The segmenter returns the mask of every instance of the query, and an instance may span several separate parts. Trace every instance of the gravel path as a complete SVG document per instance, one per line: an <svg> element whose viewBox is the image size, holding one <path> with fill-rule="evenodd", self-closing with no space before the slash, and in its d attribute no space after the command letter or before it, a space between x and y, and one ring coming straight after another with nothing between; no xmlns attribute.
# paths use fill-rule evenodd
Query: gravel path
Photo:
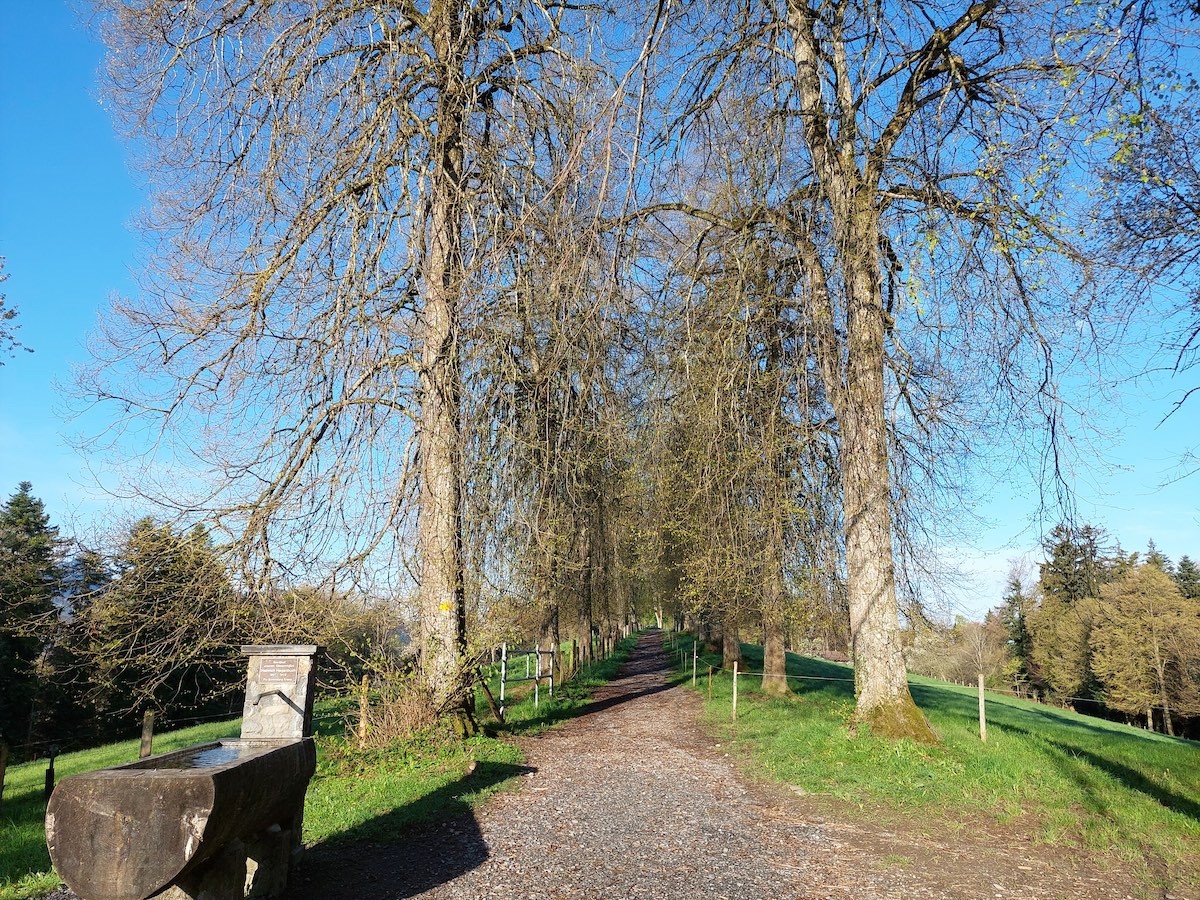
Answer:
<svg viewBox="0 0 1200 900"><path fill-rule="evenodd" d="M1132 896L1127 880L1063 860L1048 860L1007 848L945 846L908 834L817 819L786 791L746 783L720 749L695 726L700 700L694 692L666 685L668 666L658 634L644 635L618 679L602 688L583 715L524 743L528 764L521 789L497 795L480 813L409 833L396 843L319 848L310 853L287 894L288 900L389 900L404 897L455 898L786 898L1055 897L1108 898Z"/></svg>

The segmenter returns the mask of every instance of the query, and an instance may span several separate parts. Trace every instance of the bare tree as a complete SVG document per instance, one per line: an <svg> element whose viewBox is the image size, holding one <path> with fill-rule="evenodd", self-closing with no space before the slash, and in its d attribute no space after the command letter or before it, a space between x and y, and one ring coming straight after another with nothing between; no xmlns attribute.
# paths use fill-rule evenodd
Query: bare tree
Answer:
<svg viewBox="0 0 1200 900"><path fill-rule="evenodd" d="M1009 657L1003 625L997 615L989 612L982 622L972 621L960 616L950 626L927 622L919 623L914 630L912 647L910 653L913 669L923 674L963 684L974 684L977 676L983 675L989 682L1001 676Z"/></svg>
<svg viewBox="0 0 1200 900"><path fill-rule="evenodd" d="M682 592L690 609L720 627L725 666L737 660L740 634L761 630L764 652L763 689L773 693L788 693L784 649L790 624L818 618L810 613L822 557L836 566L836 554L821 554L833 535L826 514L837 499L828 403L813 367L806 308L789 300L801 276L795 254L777 242L769 229L752 222L740 227L694 221L659 223L655 229L658 262L652 280L662 286L656 302L659 336L646 358L662 360L653 392L663 398L649 426L661 491L663 531L673 535ZM773 183L780 161L771 142L746 144L717 132L707 146L713 164L694 178L695 189L708 195L708 210L734 222ZM732 105L725 113L727 123L751 125L752 119L738 118L745 108Z"/></svg>
<svg viewBox="0 0 1200 900"><path fill-rule="evenodd" d="M156 203L145 225L155 239L138 301L118 304L104 334L106 368L88 384L94 398L117 401L132 429L149 420L160 432L154 452L176 464L165 484L139 473L136 489L187 516L206 515L235 536L260 581L339 570L342 577L387 574L398 591L411 589L402 558L415 496L421 664L436 705L447 708L464 700L463 443L464 357L471 352L464 329L502 287L502 248L533 198L511 194L535 159L543 121L555 114L539 85L572 79L570 4L546 0L512 3L435 0L429 3L224 4L96 0L98 20L109 48L110 95L149 173Z"/></svg>
<svg viewBox="0 0 1200 900"><path fill-rule="evenodd" d="M677 167L659 181L661 202L645 211L678 212L723 227L765 226L796 254L804 278L793 301L808 305L815 357L838 426L852 644L860 720L887 734L934 739L908 692L900 647L896 585L894 508L922 485L933 494L951 486L937 478L940 465L994 429L1042 423L1057 437L1065 422L1056 376L1103 348L1109 321L1096 276L1074 181L1113 150L1109 120L1139 101L1129 90L1148 61L1145 23L1130 7L1049 0L879 4L764 0L691 4L679 10L668 39L680 67L669 76L680 88L664 106L663 144L699 157L726 104L752 102L763 124L754 139L775 141L788 164L754 207L730 218L678 187ZM1049 480L1060 475L1059 443L1052 438L1041 461Z"/></svg>
<svg viewBox="0 0 1200 900"><path fill-rule="evenodd" d="M1163 289L1167 297L1185 295L1168 303L1167 314L1179 322L1168 342L1171 366L1177 374L1193 368L1200 362L1200 106L1197 102L1193 80L1190 90L1176 90L1187 78L1170 79L1160 84L1158 97L1126 125L1130 144L1114 157L1106 174L1116 212L1102 223L1116 253L1143 276L1145 285ZM1178 410L1199 388L1189 387L1172 411ZM1196 470L1194 452L1187 469Z"/></svg>
<svg viewBox="0 0 1200 900"><path fill-rule="evenodd" d="M16 326L13 322L18 313L16 308L6 306L6 297L0 293L0 354L10 354L14 350L23 348L15 336ZM9 274L4 271L5 265L5 259L0 256L0 284L7 280ZM4 365L1 360L0 365Z"/></svg>

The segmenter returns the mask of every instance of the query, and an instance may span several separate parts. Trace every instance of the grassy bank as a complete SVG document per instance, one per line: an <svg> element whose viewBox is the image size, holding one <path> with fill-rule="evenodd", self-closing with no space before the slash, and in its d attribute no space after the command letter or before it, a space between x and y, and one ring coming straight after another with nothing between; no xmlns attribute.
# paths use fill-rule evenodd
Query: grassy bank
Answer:
<svg viewBox="0 0 1200 900"><path fill-rule="evenodd" d="M715 677L705 711L711 725L739 748L752 770L849 808L953 830L974 823L1050 846L1115 856L1156 883L1200 887L1200 745L998 694L987 694L988 743L979 742L975 690L912 675L911 691L943 742L936 748L851 735L849 725L854 705L852 672L849 666L788 654L788 671L794 696L775 700L759 692L759 678L739 677L739 720L731 722L732 677L722 672ZM744 670L761 671L761 648L746 645ZM707 693L706 665L720 666L719 656L701 659L698 690ZM691 638L685 636L687 679L691 673Z"/></svg>
<svg viewBox="0 0 1200 900"><path fill-rule="evenodd" d="M318 768L305 798L305 844L389 839L412 823L443 820L469 810L525 772L519 748L507 738L538 732L577 713L595 687L612 678L633 645L632 637L612 656L583 669L549 700L543 690L542 701L535 710L527 685L511 700L504 725L485 720L486 733L464 742L454 738L448 730L434 729L381 749L360 750L347 737L347 721L341 711L353 704L333 700L317 705ZM24 900L44 895L59 885L51 868L44 837L44 760L9 768L0 816L0 900ZM56 772L59 780L70 775L133 761L138 757L139 741L132 740L57 757ZM157 753L240 735L241 721L236 719L156 735L154 748ZM486 713L487 707L481 697L479 709Z"/></svg>

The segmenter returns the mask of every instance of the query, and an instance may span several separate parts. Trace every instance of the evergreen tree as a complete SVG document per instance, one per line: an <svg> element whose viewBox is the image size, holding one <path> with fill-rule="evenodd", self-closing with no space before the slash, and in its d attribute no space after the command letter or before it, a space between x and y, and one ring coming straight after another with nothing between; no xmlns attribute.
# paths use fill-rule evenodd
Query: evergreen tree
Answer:
<svg viewBox="0 0 1200 900"><path fill-rule="evenodd" d="M1010 574L1000 611L1000 618L1007 636L1008 647L1013 661L1012 678L1014 685L1021 686L1036 683L1036 668L1033 663L1032 654L1033 643L1028 624L1028 614L1032 600L1025 592L1019 576L1015 572Z"/></svg>
<svg viewBox="0 0 1200 900"><path fill-rule="evenodd" d="M102 594L112 582L113 575L108 562L102 553L93 549L79 548L70 557L63 566L61 601L65 613L70 617L76 615Z"/></svg>
<svg viewBox="0 0 1200 900"><path fill-rule="evenodd" d="M1076 528L1060 523L1042 542L1047 559L1040 567L1040 586L1043 594L1072 604L1084 598L1098 598L1101 584L1105 579L1107 562L1103 556L1103 543L1106 537L1104 530L1090 524Z"/></svg>
<svg viewBox="0 0 1200 900"><path fill-rule="evenodd" d="M112 581L112 574L104 554L77 546L62 564L62 579L57 601L60 608L61 621L55 631L53 640L43 652L44 674L41 706L42 734L45 738L57 740L60 745L76 745L119 735L120 730L111 723L99 717L89 689L95 682L96 666L89 656L85 624L89 605L101 597Z"/></svg>
<svg viewBox="0 0 1200 900"><path fill-rule="evenodd" d="M1200 568L1185 554L1180 559L1173 577L1181 593L1185 598L1195 600L1200 598Z"/></svg>
<svg viewBox="0 0 1200 900"><path fill-rule="evenodd" d="M235 649L247 640L251 618L244 598L232 589L226 568L206 531L201 526L181 534L148 518L135 522L111 560L116 576L110 585L79 608L80 628L86 637L79 647L91 675L93 694L99 713L119 720L148 708L184 714L190 711L209 712L215 704L224 710L220 698L239 683L242 666Z"/></svg>
<svg viewBox="0 0 1200 900"><path fill-rule="evenodd" d="M1110 565L1102 554L1105 535L1102 529L1089 525L1076 528L1059 524L1043 541L1047 560L1041 565L1039 579L1040 603L1028 623L1031 639L1031 656L1049 693L1068 702L1094 696L1098 689L1092 671L1090 634L1098 606L1101 585L1111 579Z"/></svg>
<svg viewBox="0 0 1200 900"><path fill-rule="evenodd" d="M1174 567L1169 558L1158 549L1152 538L1148 543L1145 559L1145 564L1152 566L1169 575L1173 575Z"/></svg>
<svg viewBox="0 0 1200 900"><path fill-rule="evenodd" d="M50 640L58 618L54 597L59 577L57 528L51 526L42 501L32 496L30 482L21 482L17 490L0 509L0 667L0 735L13 744L29 741L34 730L41 674L39 667L43 652Z"/></svg>

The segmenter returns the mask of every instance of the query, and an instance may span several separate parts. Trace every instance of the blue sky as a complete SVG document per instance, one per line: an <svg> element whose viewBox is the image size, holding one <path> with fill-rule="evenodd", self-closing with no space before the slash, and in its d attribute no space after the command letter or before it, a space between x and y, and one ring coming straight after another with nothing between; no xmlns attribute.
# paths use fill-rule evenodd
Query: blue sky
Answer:
<svg viewBox="0 0 1200 900"><path fill-rule="evenodd" d="M22 479L31 481L56 522L62 525L103 515L110 505L89 484L86 459L75 453L63 438L74 427L64 420L64 401L55 384L69 381L72 367L87 360L85 343L110 295L131 289L128 275L137 243L127 223L143 201L127 168L109 117L98 101L95 86L101 51L64 0L0 0L0 251L10 277L1 289L19 312L19 339L35 352L19 353L0 368L0 490L6 497Z"/></svg>
<svg viewBox="0 0 1200 900"><path fill-rule="evenodd" d="M20 339L36 352L19 354L0 367L0 494L7 496L21 480L29 480L65 533L104 524L128 512L96 490L88 470L106 465L102 454L78 454L64 437L99 422L71 423L64 418L66 403L55 384L69 382L72 367L87 362L85 343L113 292L129 292L138 242L129 224L144 199L95 89L102 48L82 27L67 0L0 0L0 255L6 257L9 280L1 289L19 310ZM1142 549L1151 537L1173 560L1186 553L1200 559L1200 513L1196 499L1200 476L1167 485L1183 452L1200 445L1200 397L1162 425L1157 424L1184 389L1200 380L1200 371L1180 379L1164 376L1126 385L1120 404L1103 404L1101 426L1111 435L1099 458L1086 458L1075 470L1079 518L1104 526L1127 550ZM979 486L986 498L977 511L989 523L969 545L957 540L941 548L945 561L975 574L975 583L951 591L957 607L976 614L997 603L1010 559L1026 555L1036 566L1038 537L1054 523L1031 519L1039 503L1033 483L1019 477Z"/></svg>

